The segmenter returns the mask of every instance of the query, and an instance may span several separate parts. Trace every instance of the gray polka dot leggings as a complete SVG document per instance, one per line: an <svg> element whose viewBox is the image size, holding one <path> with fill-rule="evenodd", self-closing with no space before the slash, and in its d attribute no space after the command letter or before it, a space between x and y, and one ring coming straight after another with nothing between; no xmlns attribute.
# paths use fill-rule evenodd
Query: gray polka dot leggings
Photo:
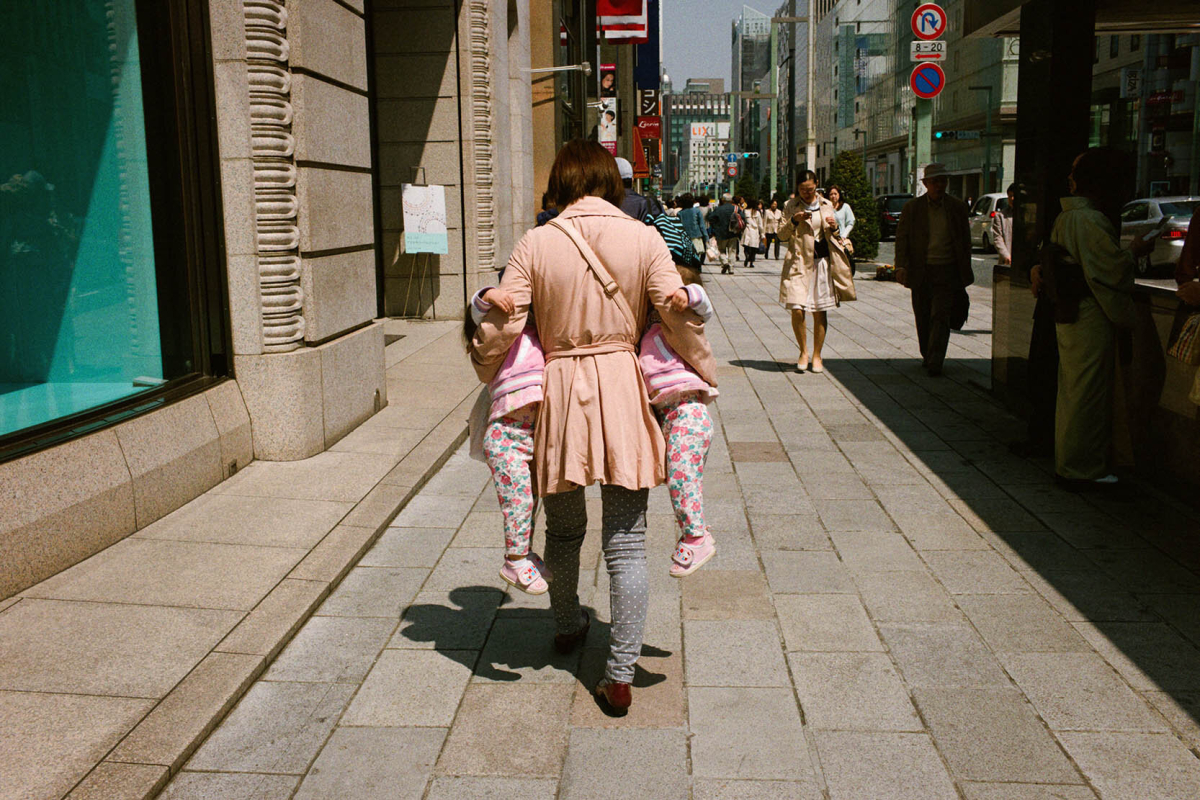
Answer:
<svg viewBox="0 0 1200 800"><path fill-rule="evenodd" d="M606 485L601 487L602 507L602 547L610 579L610 608L611 612L610 651L605 674L609 680L632 683L634 667L640 655L647 612L649 587L645 551L646 515L649 490L630 490L622 487ZM545 562L554 576L549 592L558 633L564 634L576 632L583 622L578 594L580 552L587 526L587 517L584 490L580 489L543 497L546 520Z"/></svg>

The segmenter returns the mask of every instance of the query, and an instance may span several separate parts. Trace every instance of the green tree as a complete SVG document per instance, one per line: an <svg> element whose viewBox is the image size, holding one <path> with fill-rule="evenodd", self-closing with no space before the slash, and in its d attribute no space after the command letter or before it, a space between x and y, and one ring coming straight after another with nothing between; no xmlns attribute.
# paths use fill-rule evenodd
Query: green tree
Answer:
<svg viewBox="0 0 1200 800"><path fill-rule="evenodd" d="M850 238L854 246L856 259L873 260L878 254L880 234L876 202L870 188L860 152L856 150L838 152L832 167L830 185L837 184L843 189L843 201L849 204L855 216L855 223Z"/></svg>
<svg viewBox="0 0 1200 800"><path fill-rule="evenodd" d="M734 195L740 195L748 201L758 199L759 187L757 182L752 175L747 172L738 179L733 192Z"/></svg>

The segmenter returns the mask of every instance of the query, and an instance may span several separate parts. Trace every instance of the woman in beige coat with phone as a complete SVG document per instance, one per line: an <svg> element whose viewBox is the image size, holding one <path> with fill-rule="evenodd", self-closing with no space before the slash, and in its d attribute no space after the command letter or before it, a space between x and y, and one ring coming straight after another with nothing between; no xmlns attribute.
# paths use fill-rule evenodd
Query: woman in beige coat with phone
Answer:
<svg viewBox="0 0 1200 800"><path fill-rule="evenodd" d="M849 258L838 234L838 225L832 203L817 193L816 173L806 170L798 175L796 196L786 204L778 236L787 247L781 274L780 300L791 313L793 330L799 347L798 371L823 372L822 350L827 330L827 311L843 302L856 299ZM808 354L805 317L806 311L813 314L813 349L811 360Z"/></svg>

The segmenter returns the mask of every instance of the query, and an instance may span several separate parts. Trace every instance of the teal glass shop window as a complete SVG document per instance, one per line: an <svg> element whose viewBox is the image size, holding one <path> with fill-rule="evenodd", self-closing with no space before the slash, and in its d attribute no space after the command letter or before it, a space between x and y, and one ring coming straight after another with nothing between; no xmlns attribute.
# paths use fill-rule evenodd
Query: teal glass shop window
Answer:
<svg viewBox="0 0 1200 800"><path fill-rule="evenodd" d="M155 173L156 160L173 163L174 123L158 129L146 114L170 114L175 91L169 55L174 29L158 28L151 55L169 66L144 61L147 19L140 20L136 0L40 0L7 8L0 38L0 442L5 436L154 391L197 370L194 298L188 295L194 273L184 257L163 262L163 227L184 233L178 198L151 188L168 182ZM155 25L171 18L166 1ZM146 87L147 79L161 82L163 87Z"/></svg>

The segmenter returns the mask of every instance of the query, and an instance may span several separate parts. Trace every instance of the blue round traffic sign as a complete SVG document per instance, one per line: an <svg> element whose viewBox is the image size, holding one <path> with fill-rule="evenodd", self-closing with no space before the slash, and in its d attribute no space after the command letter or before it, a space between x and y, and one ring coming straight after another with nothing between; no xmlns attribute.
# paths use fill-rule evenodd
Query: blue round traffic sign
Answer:
<svg viewBox="0 0 1200 800"><path fill-rule="evenodd" d="M943 90L946 80L945 74L941 67L932 63L923 63L917 65L913 70L910 77L910 86L916 96L922 99L931 99L937 96Z"/></svg>

